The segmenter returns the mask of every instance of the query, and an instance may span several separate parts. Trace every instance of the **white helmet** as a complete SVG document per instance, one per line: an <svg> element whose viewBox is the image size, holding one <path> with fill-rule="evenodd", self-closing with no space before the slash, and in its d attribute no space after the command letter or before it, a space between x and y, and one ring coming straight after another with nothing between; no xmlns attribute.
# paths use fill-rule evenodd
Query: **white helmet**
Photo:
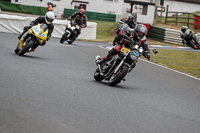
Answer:
<svg viewBox="0 0 200 133"><path fill-rule="evenodd" d="M55 18L55 16L53 12L52 11L48 11L45 16L45 20L47 24L51 24Z"/></svg>

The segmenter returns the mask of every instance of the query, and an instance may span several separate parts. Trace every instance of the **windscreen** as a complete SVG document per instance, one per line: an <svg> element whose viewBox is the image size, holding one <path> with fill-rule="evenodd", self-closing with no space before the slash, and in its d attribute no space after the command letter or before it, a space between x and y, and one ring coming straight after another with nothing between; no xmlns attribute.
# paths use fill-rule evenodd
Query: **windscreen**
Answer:
<svg viewBox="0 0 200 133"><path fill-rule="evenodd" d="M40 28L44 30L42 31L46 31L48 28L49 27L45 24L41 24Z"/></svg>

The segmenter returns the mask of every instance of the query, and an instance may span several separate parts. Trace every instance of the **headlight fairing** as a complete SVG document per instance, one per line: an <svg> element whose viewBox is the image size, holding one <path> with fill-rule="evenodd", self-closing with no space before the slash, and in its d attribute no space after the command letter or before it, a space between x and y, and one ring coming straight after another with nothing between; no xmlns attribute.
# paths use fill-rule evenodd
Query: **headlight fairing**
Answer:
<svg viewBox="0 0 200 133"><path fill-rule="evenodd" d="M129 55L132 60L137 60L139 57L139 52L135 50L131 52L130 53Z"/></svg>

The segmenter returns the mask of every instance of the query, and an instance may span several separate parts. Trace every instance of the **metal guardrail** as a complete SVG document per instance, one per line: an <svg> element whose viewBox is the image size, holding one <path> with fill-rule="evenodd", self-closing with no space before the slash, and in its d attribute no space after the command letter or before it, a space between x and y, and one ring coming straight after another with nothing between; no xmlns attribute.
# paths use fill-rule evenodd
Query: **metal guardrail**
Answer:
<svg viewBox="0 0 200 133"><path fill-rule="evenodd" d="M181 33L179 30L167 29L166 27L165 31L164 42L169 43L175 44L182 45L182 40L180 36L180 32Z"/></svg>

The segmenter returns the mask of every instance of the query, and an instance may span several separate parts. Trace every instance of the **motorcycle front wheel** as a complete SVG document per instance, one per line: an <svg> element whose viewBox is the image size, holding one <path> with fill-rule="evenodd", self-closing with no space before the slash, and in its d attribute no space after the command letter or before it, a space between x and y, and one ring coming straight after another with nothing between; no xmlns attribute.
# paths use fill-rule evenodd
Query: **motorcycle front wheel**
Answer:
<svg viewBox="0 0 200 133"><path fill-rule="evenodd" d="M65 40L67 40L67 37L69 33L65 32L62 36L60 40L60 43L64 43Z"/></svg>
<svg viewBox="0 0 200 133"><path fill-rule="evenodd" d="M21 49L23 50L19 51L19 56L23 56L28 50L29 52L29 50L33 45L34 43L31 39L30 41L26 43L26 45Z"/></svg>
<svg viewBox="0 0 200 133"><path fill-rule="evenodd" d="M68 40L68 44L72 44L75 40L74 39L69 41Z"/></svg>
<svg viewBox="0 0 200 133"><path fill-rule="evenodd" d="M15 54L18 54L19 52L19 50L17 46L15 50L14 49Z"/></svg>
<svg viewBox="0 0 200 133"><path fill-rule="evenodd" d="M95 80L100 82L101 81L105 78L104 77L100 75L100 73L99 69L96 69L95 73L94 74L94 78Z"/></svg>
<svg viewBox="0 0 200 133"><path fill-rule="evenodd" d="M122 69L119 69L117 73L112 75L108 82L109 86L114 86L118 84L118 82L119 84L121 80L125 77L128 72L129 69L128 66L124 65Z"/></svg>

